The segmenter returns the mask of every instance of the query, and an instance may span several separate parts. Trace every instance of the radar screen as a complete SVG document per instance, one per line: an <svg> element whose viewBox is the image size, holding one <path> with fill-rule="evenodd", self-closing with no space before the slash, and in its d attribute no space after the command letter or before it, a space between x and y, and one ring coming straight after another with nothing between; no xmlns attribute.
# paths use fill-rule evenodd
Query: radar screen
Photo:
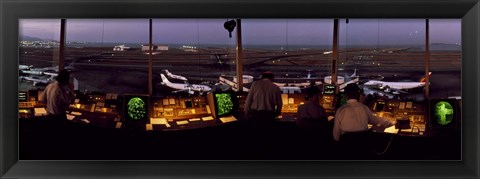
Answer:
<svg viewBox="0 0 480 179"><path fill-rule="evenodd" d="M453 128L457 127L458 121L458 117L460 116L460 112L458 108L458 101L454 99L433 99L429 101L430 115L430 123L433 129L434 128Z"/></svg>
<svg viewBox="0 0 480 179"><path fill-rule="evenodd" d="M125 94L123 110L125 120L136 121L143 121L148 119L149 105L149 100L148 96L144 95L126 95Z"/></svg>

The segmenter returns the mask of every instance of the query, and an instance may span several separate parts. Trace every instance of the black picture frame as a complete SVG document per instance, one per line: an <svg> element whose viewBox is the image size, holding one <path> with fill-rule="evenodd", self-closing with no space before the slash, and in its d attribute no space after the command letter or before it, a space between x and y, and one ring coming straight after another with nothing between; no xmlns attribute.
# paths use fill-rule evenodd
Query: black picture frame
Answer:
<svg viewBox="0 0 480 179"><path fill-rule="evenodd" d="M0 5L1 48L0 75L0 122L0 151L0 177L5 178L53 178L82 177L86 178L103 177L202 177L207 178L222 177L255 177L259 178L272 177L284 178L301 177L334 177L355 178L362 177L371 178L375 177L422 178L428 177L437 178L480 178L479 165L479 145L478 98L479 64L480 54L478 50L480 42L480 4L478 0L360 0L356 1L346 0L305 0L301 1L281 0L264 0L260 1L246 0L237 1L229 0L200 0L159 1L147 0L139 1L129 0L1 0ZM18 19L23 18L214 18L240 18L462 18L462 127L462 161L404 161L400 162L390 161L386 162L378 161L308 161L241 161L112 161L18 161L18 116L17 112L18 78Z"/></svg>

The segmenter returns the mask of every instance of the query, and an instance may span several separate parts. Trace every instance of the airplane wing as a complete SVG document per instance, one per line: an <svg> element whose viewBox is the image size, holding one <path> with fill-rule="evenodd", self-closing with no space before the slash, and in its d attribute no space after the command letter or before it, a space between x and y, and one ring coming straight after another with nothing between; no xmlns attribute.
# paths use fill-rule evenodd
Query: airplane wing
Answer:
<svg viewBox="0 0 480 179"><path fill-rule="evenodd" d="M395 95L382 91L384 90L380 90L373 88L371 88L367 86L364 86L363 90L365 95L370 95L368 94L372 95L376 94L380 96L385 96L389 98L390 99L394 98L395 96Z"/></svg>
<svg viewBox="0 0 480 179"><path fill-rule="evenodd" d="M364 84L364 86L369 88L372 89L382 90L383 89L381 85L377 84L367 85Z"/></svg>
<svg viewBox="0 0 480 179"><path fill-rule="evenodd" d="M409 92L399 89L392 89L392 94L398 94L403 93L401 94L406 94Z"/></svg>
<svg viewBox="0 0 480 179"><path fill-rule="evenodd" d="M184 89L180 90L172 91L172 93L176 93L181 92L189 91L189 89Z"/></svg>
<svg viewBox="0 0 480 179"><path fill-rule="evenodd" d="M171 92L173 93L186 92L190 94L194 94L194 92L190 87L189 89L185 89L173 91Z"/></svg>

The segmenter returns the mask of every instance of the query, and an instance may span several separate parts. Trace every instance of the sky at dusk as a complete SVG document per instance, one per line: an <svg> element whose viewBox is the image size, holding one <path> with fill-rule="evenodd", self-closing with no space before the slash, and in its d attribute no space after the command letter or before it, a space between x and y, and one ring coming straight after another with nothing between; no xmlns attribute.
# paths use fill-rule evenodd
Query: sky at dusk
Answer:
<svg viewBox="0 0 480 179"><path fill-rule="evenodd" d="M242 19L242 33L243 45L280 45L284 46L295 45L332 45L333 37L333 19ZM340 45L412 45L425 43L425 19L350 19L348 24L344 19L340 19ZM228 31L224 29L223 24L228 19L153 19L153 44L216 44L235 45L235 31L232 32L233 38L228 38ZM148 19L67 19L67 41L130 43L148 43L148 36L149 30ZM430 43L461 44L461 19L430 19ZM20 36L26 36L58 40L60 35L60 19L20 19L19 24Z"/></svg>

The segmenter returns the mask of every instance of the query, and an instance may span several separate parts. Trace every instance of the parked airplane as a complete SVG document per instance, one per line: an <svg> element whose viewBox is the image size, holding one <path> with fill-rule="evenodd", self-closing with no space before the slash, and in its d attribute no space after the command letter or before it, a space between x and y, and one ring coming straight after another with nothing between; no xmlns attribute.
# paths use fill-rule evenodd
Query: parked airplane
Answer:
<svg viewBox="0 0 480 179"><path fill-rule="evenodd" d="M312 84L309 82L293 83L280 83L274 82L274 84L280 87L300 87L305 88L310 86ZM315 85L320 85L323 83L320 81L315 81Z"/></svg>
<svg viewBox="0 0 480 179"><path fill-rule="evenodd" d="M280 87L298 87L305 88L310 86L313 81L315 85L320 85L323 83L319 80L321 80L321 78L312 78L311 71L313 70L307 69L308 73L306 77L307 78L278 78L275 80L284 81L305 81L303 82L289 82L291 83L285 82L274 82L274 84Z"/></svg>
<svg viewBox="0 0 480 179"><path fill-rule="evenodd" d="M21 75L24 74L34 75L39 76L47 75L51 77L55 77L58 76L58 73L52 72L35 71L24 70L21 70Z"/></svg>
<svg viewBox="0 0 480 179"><path fill-rule="evenodd" d="M301 88L298 86L283 86L285 85L279 86L277 83L276 85L280 88L283 93L291 93L289 94L296 93L301 93ZM236 81L233 81L229 80L223 76L220 76L219 78L220 84L225 84L231 86L233 90L238 91L238 89ZM249 90L250 89L244 86L243 89L244 92L248 92ZM307 84L310 85L310 83Z"/></svg>
<svg viewBox="0 0 480 179"><path fill-rule="evenodd" d="M166 69L164 71L166 72L167 76L171 78L180 80L184 81L188 81L186 77L178 75L173 74Z"/></svg>
<svg viewBox="0 0 480 179"><path fill-rule="evenodd" d="M37 75L44 75L44 72L42 71L38 71L24 70L20 70L20 74L24 74Z"/></svg>
<svg viewBox="0 0 480 179"><path fill-rule="evenodd" d="M37 77L32 77L28 76L26 77L20 77L21 80L24 80L33 82L33 86L36 86L38 84L45 84L45 85L49 83L52 79L53 78L41 79Z"/></svg>
<svg viewBox="0 0 480 179"><path fill-rule="evenodd" d="M164 74L161 74L162 81L161 84L177 90L178 91L174 91L174 93L185 91L189 93L189 94L193 94L195 90L201 93L206 92L211 90L212 89L208 86L204 85L192 84L188 84L174 83L170 82Z"/></svg>
<svg viewBox="0 0 480 179"><path fill-rule="evenodd" d="M376 94L382 97L386 97L390 99L393 99L395 96L392 94L387 93L389 92L385 92L381 90L374 89L364 86L363 88L363 92L365 96L371 95L375 95Z"/></svg>
<svg viewBox="0 0 480 179"><path fill-rule="evenodd" d="M57 72L59 71L59 67L58 65L56 66L49 67L37 68L31 68L30 71L53 71ZM74 66L75 61L74 61L69 64L69 65L64 67L65 70L72 70L74 69L73 64Z"/></svg>
<svg viewBox="0 0 480 179"><path fill-rule="evenodd" d="M34 66L32 65L19 65L19 70L28 70Z"/></svg>
<svg viewBox="0 0 480 179"><path fill-rule="evenodd" d="M418 82L390 82L375 80L370 80L364 84L366 86L375 87L379 89L383 90L386 92L391 92L394 94L399 94L399 92L406 93L404 90L414 89L415 88L424 87L425 83L426 77L422 77L422 79ZM430 71L428 75L430 77L432 73Z"/></svg>

